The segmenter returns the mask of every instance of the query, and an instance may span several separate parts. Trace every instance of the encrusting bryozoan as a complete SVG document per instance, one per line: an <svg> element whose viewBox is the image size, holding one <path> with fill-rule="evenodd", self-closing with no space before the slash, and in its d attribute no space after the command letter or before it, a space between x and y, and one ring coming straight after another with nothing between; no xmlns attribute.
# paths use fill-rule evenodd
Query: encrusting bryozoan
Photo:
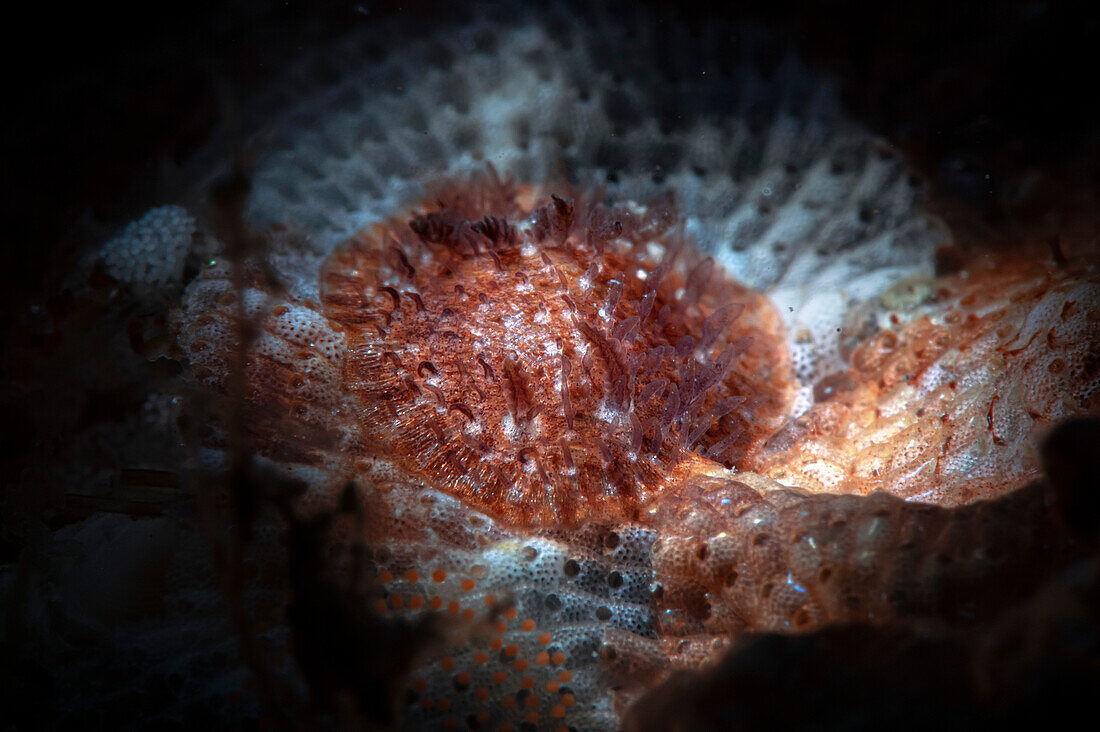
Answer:
<svg viewBox="0 0 1100 732"><path fill-rule="evenodd" d="M614 728L629 702L672 671L714 661L745 631L803 632L841 621L906 622L972 611L968 587L1029 589L1060 558L1034 548L1058 531L1041 490L1012 493L1039 475L1035 444L1050 424L1096 410L1096 274L1082 258L1043 273L1011 261L965 261L955 273L936 276L934 250L952 235L922 211L923 190L895 150L843 116L832 88L758 33L689 35L674 27L660 40L690 50L690 71L667 69L620 17L561 23L571 12L557 5L411 38L398 35L372 57L354 34L322 59L343 67L333 88L304 94L251 172L244 221L265 245L251 257L211 256L190 283L182 257L196 260L191 215L176 207L156 210L101 250L102 269L131 295L147 288L174 303L175 357L190 391L181 416L192 459L212 485L235 470L234 451L243 445L294 529L332 524L318 575L348 571L349 598L384 628L430 627L435 633L409 645L410 672L392 699L407 727ZM304 587L263 601L264 633L282 643L307 631L279 613L309 601ZM280 575L282 521L265 516L253 551L269 576ZM304 489L290 500L276 490L288 478ZM285 674L333 673L307 661ZM983 613L1014 599L991 590ZM682 76L674 83L649 83L665 72Z"/></svg>
<svg viewBox="0 0 1100 732"><path fill-rule="evenodd" d="M606 207L590 204L574 189L565 197L514 184L492 172L441 183L431 203L355 238L322 263L318 302L295 302L252 273L243 310L259 324L254 349L241 355L226 337L240 305L218 265L193 284L179 331L197 379L223 390L232 358L245 356L247 424L255 451L309 486L297 507L305 516L330 510L345 483L355 484L365 507L363 528L339 536L370 551L375 611L393 619L445 613L444 640L412 674L408 724L494 721L608 726L630 700L676 667L693 667L716 658L743 631L801 632L851 620L881 622L990 613L1016 598L1059 562L1059 523L1041 486L1013 493L1021 478L975 492L988 500L951 509L910 503L889 495L811 495L753 473L731 471L788 451L785 468L803 467L795 422L779 429L794 393L780 321L765 298L731 281L714 263L677 236L669 202ZM915 454L938 447L946 432L933 431L908 448ZM1000 435L1002 445L1024 445L1025 432ZM918 473L912 483L931 491L936 482ZM1045 308L1062 323L1074 310ZM826 440L824 425L800 436ZM826 409L833 394L824 391L815 410ZM867 381L875 396L889 382ZM980 333L982 318L964 318Z"/></svg>

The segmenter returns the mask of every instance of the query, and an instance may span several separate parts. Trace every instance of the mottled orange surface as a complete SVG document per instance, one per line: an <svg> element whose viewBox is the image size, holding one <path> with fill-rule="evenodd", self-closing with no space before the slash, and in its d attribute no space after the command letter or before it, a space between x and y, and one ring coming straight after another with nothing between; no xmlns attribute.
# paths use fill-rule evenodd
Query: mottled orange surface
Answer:
<svg viewBox="0 0 1100 732"><path fill-rule="evenodd" d="M861 621L885 622L924 617L954 618L968 612L968 619L994 615L1056 561L1059 527L1044 489L1036 485L999 499L952 509L907 502L880 492L870 497L819 495L781 489L747 472L742 481L691 476L676 494L661 500L653 519L661 534L653 546L653 572L661 588L657 601L663 639L674 664L690 666L713 653L713 639L730 640L743 631L799 632L837 623Z"/></svg>
<svg viewBox="0 0 1100 732"><path fill-rule="evenodd" d="M958 273L937 279L902 283L857 314L857 323L842 337L852 344L849 370L826 377L815 388L816 403L744 463L744 467L769 475L783 484L818 492L867 494L877 491L943 505L957 505L1002 495L1039 476L1038 444L1045 431L1062 419L1100 410L1100 319L1096 310L1100 289L1093 275L1041 262L1014 261L987 263L979 261Z"/></svg>

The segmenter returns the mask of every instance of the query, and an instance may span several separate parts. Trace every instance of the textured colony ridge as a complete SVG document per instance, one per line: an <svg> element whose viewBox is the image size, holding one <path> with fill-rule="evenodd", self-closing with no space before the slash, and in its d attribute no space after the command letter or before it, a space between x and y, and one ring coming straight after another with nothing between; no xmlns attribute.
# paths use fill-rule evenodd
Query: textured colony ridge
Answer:
<svg viewBox="0 0 1100 732"><path fill-rule="evenodd" d="M1045 490L1031 486L1001 498L954 509L911 503L881 493L869 497L814 495L788 490L759 491L736 479L695 478L661 503L654 516L661 537L652 546L652 568L660 587L657 593L661 633L673 660L686 665L696 664L712 650L698 639L733 638L742 630L790 631L812 629L834 623L925 618L976 620L1026 592L1028 585L1057 563L1058 525Z"/></svg>
<svg viewBox="0 0 1100 732"><path fill-rule="evenodd" d="M909 499L953 506L1005 494L1039 475L1039 436L1063 419L1100 410L1100 363L1096 349L1100 334L1095 304L1100 302L1100 284L1082 265L1040 269L1031 262L1012 260L992 264L975 262L964 271L936 279L907 280L851 314L843 335L847 365L814 384L815 404L789 424L749 464L784 484L821 492L864 493L883 491Z"/></svg>
<svg viewBox="0 0 1100 732"><path fill-rule="evenodd" d="M607 729L636 694L677 668L695 668L715 659L745 631L802 632L840 622L957 618L980 622L1027 594L1035 581L1060 562L1059 526L1043 489L1029 488L1001 499L953 509L909 503L893 497L809 496L747 473L736 476L689 475L674 493L661 498L648 524L591 524L578 531L511 532L451 498L400 487L369 499L366 535L376 573L375 609L386 618L411 618L433 610L447 618L446 642L412 673L404 706L408 728L519 728L525 722L543 728Z"/></svg>
<svg viewBox="0 0 1100 732"><path fill-rule="evenodd" d="M445 640L411 673L407 697L401 700L407 728L519 729L525 724L547 729L613 729L618 713L610 689L630 680L630 668L612 669L598 659L608 639L626 639L642 648L656 648L656 625L652 608L649 554L656 532L645 527L619 524L615 529L591 524L573 531L549 530L523 534L505 531L494 521L445 496L398 488L368 501L366 536L377 573L375 608L384 618L414 618L434 609L444 617Z"/></svg>

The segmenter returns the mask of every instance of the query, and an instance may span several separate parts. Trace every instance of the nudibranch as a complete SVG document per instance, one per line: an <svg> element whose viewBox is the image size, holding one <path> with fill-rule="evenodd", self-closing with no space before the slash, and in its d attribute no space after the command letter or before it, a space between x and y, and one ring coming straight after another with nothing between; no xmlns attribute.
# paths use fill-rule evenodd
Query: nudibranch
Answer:
<svg viewBox="0 0 1100 732"><path fill-rule="evenodd" d="M772 432L783 419L792 398L790 363L777 314L764 297L733 281L683 235L670 199L606 207L584 192L547 193L488 175L443 184L413 217L377 226L328 259L321 274L322 311L348 339L343 378L364 447L362 459L386 462L405 477L443 491L511 525L555 527L587 520L631 520L700 456L730 466Z"/></svg>

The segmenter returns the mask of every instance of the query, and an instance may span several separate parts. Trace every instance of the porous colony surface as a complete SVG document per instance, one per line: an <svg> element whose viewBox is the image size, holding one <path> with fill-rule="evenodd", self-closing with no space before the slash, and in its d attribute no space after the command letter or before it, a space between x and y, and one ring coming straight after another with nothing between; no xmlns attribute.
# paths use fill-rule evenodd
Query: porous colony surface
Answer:
<svg viewBox="0 0 1100 732"><path fill-rule="evenodd" d="M716 657L744 631L805 631L835 623L981 615L1016 596L1057 562L1058 526L1042 488L1013 493L1037 473L1032 427L1095 408L1095 362L1082 335L1095 335L1095 286L1068 273L1035 275L1010 263L942 279L882 297L898 305L851 338L850 367L814 384L814 406L794 417L796 384L781 318L765 297L737 283L681 234L669 199L605 206L575 190L554 193L502 179L492 171L440 182L428 202L354 237L320 264L318 302L296 301L251 269L239 295L224 264L214 264L190 287L180 319L180 341L199 380L226 393L237 361L246 374L245 421L256 452L309 486L296 508L306 517L332 511L346 484L355 486L365 511L360 522L333 535L338 546L366 546L373 571L363 580L372 610L390 619L442 614L442 640L412 672L404 715L409 726L545 725L606 728L635 696L676 668L692 668ZM240 351L231 337L241 313L258 327L251 348ZM907 504L902 496L958 508ZM217 423L206 444L223 445Z"/></svg>
<svg viewBox="0 0 1100 732"><path fill-rule="evenodd" d="M786 484L819 492L887 492L910 499L952 506L1000 496L1039 475L1038 438L1061 420L1098 409L1097 341L1100 335L1095 308L1100 298L1100 285L1086 273L1011 259L1000 263L975 262L963 272L933 280L908 281L879 297L886 310L873 315L868 307L853 315L844 338L849 340L847 367L820 379L815 386L815 404L786 427L752 463L752 468Z"/></svg>

